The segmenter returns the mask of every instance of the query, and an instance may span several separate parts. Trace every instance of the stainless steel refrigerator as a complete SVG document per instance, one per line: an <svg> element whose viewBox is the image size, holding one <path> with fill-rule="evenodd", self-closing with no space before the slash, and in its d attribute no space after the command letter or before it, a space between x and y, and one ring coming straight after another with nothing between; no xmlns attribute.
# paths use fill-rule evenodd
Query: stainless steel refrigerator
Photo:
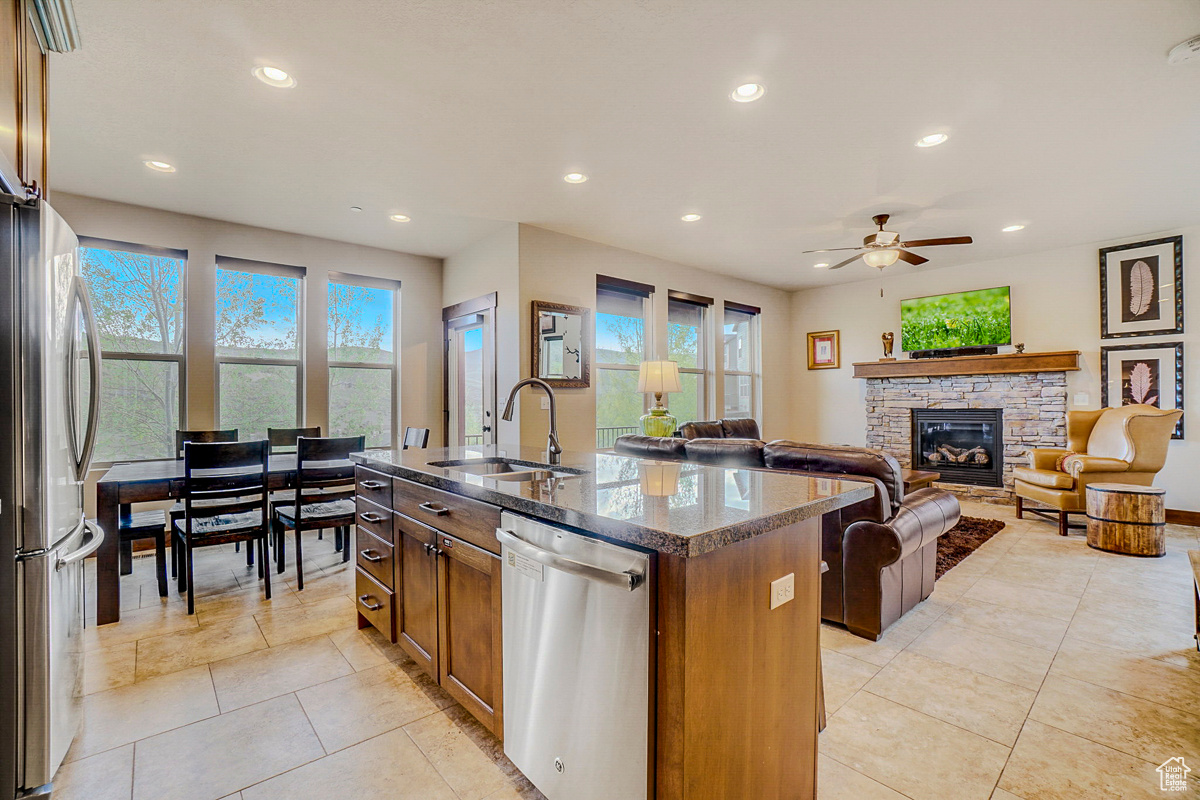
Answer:
<svg viewBox="0 0 1200 800"><path fill-rule="evenodd" d="M79 273L78 238L44 200L0 194L0 781L0 797L44 797L77 731L82 684L82 632L84 620L84 559L100 546L104 533L83 515L83 486L92 453L98 417L100 352L85 281Z"/></svg>

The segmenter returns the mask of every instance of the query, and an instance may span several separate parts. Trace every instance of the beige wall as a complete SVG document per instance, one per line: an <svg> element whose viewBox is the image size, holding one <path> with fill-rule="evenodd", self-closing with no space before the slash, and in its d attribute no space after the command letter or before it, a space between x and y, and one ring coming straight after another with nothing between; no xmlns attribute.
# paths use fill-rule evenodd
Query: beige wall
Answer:
<svg viewBox="0 0 1200 800"><path fill-rule="evenodd" d="M719 323L723 301L729 300L761 307L762 375L760 424L767 439L789 436L792 429L789 400L791 360L790 300L788 292L528 225L520 225L520 376L530 376L531 304L534 299L595 308L597 273L655 285L653 342L660 352L666 345L668 289L714 297L714 321ZM591 388L556 390L561 441L565 450L595 450L595 372ZM548 412L540 410L540 392L529 391L522 398L521 444L545 448ZM723 365L717 362L714 398L722 398ZM718 323L712 327L714 352L719 354ZM710 402L710 413L719 417L719 409L712 410L714 400Z"/></svg>
<svg viewBox="0 0 1200 800"><path fill-rule="evenodd" d="M518 284L519 280L518 225L513 222L495 233L482 239L446 259L444 268L442 306L449 306L492 293L497 292L496 329L496 385L498 410L496 414L498 444L517 444L520 436L520 415L516 413L512 422L498 420L508 391L520 378L519 365L519 337L518 326L520 318ZM439 408L442 401L439 393Z"/></svg>
<svg viewBox="0 0 1200 800"><path fill-rule="evenodd" d="M214 386L215 258L219 255L301 266L307 269L305 324L306 369L305 424L328 428L327 403L325 305L328 272L342 272L401 281L400 336L400 426L431 427L431 446L441 443L441 337L442 264L439 259L400 253L56 192L52 203L78 235L188 250L187 283L188 312L185 344L187 349L186 424L193 428L209 428L215 424ZM88 498L91 503L94 493L89 486Z"/></svg>
<svg viewBox="0 0 1200 800"><path fill-rule="evenodd" d="M1069 404L1078 392L1088 394L1084 408L1100 407L1100 345L1148 341L1185 341L1185 402L1193 407L1200 402L1200 313L1196 298L1185 293L1185 334L1114 340L1100 340L1098 248L1121 242L1099 243L944 269L928 269L904 275L893 274L865 281L796 292L792 299L793 329L797 344L792 355L792 417L798 439L861 445L865 442L865 381L852 378L852 362L877 360L882 354L880 334L894 330L899 348L899 301L904 298L1003 285L1011 286L1013 342L1025 342L1028 351L1081 350L1081 372L1069 373ZM1171 442L1169 457L1158 484L1168 489L1168 507L1200 511L1200 496L1191 477L1200 471L1200 418L1190 409L1185 420L1187 440ZM806 331L841 330L841 369L808 371L803 343ZM1127 242L1184 233L1185 288L1194 294L1200 284L1200 227L1123 239ZM866 274L867 266L847 266ZM881 284L886 297L878 296Z"/></svg>

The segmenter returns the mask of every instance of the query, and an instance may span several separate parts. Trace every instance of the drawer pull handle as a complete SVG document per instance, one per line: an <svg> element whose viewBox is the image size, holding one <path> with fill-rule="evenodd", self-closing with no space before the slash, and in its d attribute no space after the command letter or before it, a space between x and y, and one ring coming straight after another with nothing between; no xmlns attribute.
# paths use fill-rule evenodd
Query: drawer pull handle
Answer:
<svg viewBox="0 0 1200 800"><path fill-rule="evenodd" d="M368 562L377 563L382 561L383 557L377 554L372 550L369 549L360 551L360 556Z"/></svg>
<svg viewBox="0 0 1200 800"><path fill-rule="evenodd" d="M436 505L431 502L424 502L417 507L424 512L438 516L445 516L450 513L450 509L443 506Z"/></svg>
<svg viewBox="0 0 1200 800"><path fill-rule="evenodd" d="M360 514L360 518L364 521L370 524L378 524L384 522L384 517L374 512L364 512Z"/></svg>
<svg viewBox="0 0 1200 800"><path fill-rule="evenodd" d="M359 484L364 488L371 490L376 490L384 488L385 484L383 482L374 480L364 480Z"/></svg>
<svg viewBox="0 0 1200 800"><path fill-rule="evenodd" d="M383 609L383 604L368 594L364 594L358 598L359 602L367 609L371 611L377 611ZM374 600L374 603L368 602L370 600Z"/></svg>

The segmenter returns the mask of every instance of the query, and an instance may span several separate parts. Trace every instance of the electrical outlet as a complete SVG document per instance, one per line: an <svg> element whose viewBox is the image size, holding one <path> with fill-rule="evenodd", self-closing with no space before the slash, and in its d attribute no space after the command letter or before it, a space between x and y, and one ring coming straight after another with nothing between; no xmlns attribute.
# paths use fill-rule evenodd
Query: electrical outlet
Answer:
<svg viewBox="0 0 1200 800"><path fill-rule="evenodd" d="M541 396L540 400L540 404L541 410L549 410L550 406L550 402L548 396Z"/></svg>
<svg viewBox="0 0 1200 800"><path fill-rule="evenodd" d="M1073 397L1073 405L1078 406L1086 406L1090 404L1090 398L1088 393L1084 392L1076 392Z"/></svg>
<svg viewBox="0 0 1200 800"><path fill-rule="evenodd" d="M771 583L770 608L774 609L794 599L795 595L795 586L794 573L789 573Z"/></svg>

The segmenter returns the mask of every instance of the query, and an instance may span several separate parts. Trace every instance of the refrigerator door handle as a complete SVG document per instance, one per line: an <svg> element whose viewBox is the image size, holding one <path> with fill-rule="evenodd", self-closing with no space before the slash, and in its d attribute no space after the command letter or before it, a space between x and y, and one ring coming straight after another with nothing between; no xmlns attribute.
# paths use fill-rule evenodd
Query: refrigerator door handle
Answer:
<svg viewBox="0 0 1200 800"><path fill-rule="evenodd" d="M76 479L84 482L93 455L97 436L100 396L100 373L101 369L98 327L91 305L87 281L81 276L75 276L73 300L83 314L88 351L89 373L89 396L87 421L82 443L76 443ZM71 379L68 399L70 419L74 420L78 410L75 395L76 380ZM77 354L72 346L70 353L73 368L68 374L73 375ZM77 426L72 424L72 439Z"/></svg>
<svg viewBox="0 0 1200 800"><path fill-rule="evenodd" d="M105 533L94 521L84 519L84 524L86 531L82 545L77 549L65 557L60 557L54 565L57 572L67 567L86 558L98 550L105 538Z"/></svg>

